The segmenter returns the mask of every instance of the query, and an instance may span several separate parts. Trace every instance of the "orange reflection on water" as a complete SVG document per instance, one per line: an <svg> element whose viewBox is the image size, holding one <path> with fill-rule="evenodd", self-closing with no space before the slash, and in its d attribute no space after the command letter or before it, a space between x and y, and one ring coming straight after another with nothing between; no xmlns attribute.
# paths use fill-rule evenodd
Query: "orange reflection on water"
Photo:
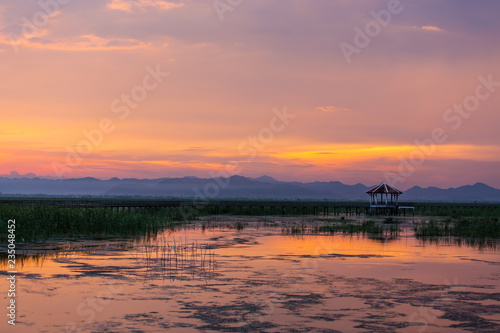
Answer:
<svg viewBox="0 0 500 333"><path fill-rule="evenodd" d="M331 327L332 323L321 319L327 316L345 315L335 322L335 328L351 331L365 315L373 299L380 300L381 308L369 308L381 318L388 315L383 305L389 300L396 305L400 322L416 320L410 316L421 307L429 307L428 299L453 296L444 294L439 290L450 287L450 291L465 289L474 292L477 285L490 285L488 293L500 292L500 286L495 278L499 266L490 264L498 261L498 248L483 248L445 244L424 243L403 233L399 238L319 234L296 236L282 235L279 228L207 229L189 227L159 234L156 238L111 242L103 241L69 246L46 246L45 250L23 258L18 271L20 315L19 329L29 331L60 331L70 326L70 331L105 331L111 321L122 331L155 327L160 331L167 326L175 331L181 327L204 327L218 312L211 308L220 306L227 325L236 325L240 317L264 306L263 318L288 331L291 320L323 328ZM445 328L453 323L436 318L433 323ZM296 301L301 307L300 315L294 311ZM312 297L310 303L300 303L302 298ZM400 298L407 294L411 295L411 302ZM414 285L426 292L412 291ZM0 283L0 287L5 288L5 280ZM39 307L48 302L51 306Z"/></svg>

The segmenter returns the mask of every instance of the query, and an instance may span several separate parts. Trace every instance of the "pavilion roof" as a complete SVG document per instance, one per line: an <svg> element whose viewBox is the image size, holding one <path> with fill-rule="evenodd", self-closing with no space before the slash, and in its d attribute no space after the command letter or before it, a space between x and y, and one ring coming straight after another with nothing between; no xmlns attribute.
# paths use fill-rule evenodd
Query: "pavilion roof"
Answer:
<svg viewBox="0 0 500 333"><path fill-rule="evenodd" d="M388 194L402 194L403 192L383 182L379 185L373 188L366 192L366 193L371 194L379 193Z"/></svg>

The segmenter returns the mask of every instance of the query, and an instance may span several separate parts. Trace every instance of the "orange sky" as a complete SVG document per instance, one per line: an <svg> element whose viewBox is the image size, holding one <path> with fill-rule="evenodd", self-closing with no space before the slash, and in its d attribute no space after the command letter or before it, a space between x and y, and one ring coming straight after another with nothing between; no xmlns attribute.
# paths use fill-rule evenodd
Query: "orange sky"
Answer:
<svg viewBox="0 0 500 333"><path fill-rule="evenodd" d="M40 176L157 178L193 175L207 178L231 165L239 165L241 176L269 175L281 180L361 182L370 185L386 180L404 189L414 185L450 187L481 182L500 188L500 138L498 128L500 121L500 73L497 62L500 54L498 42L500 3L485 0L475 5L456 1L416 2L401 1L401 8L383 28L374 18L373 11L382 15L389 1L245 1L236 6L214 7L212 2L147 0L70 1L47 0L45 7L36 2L0 2L0 175L33 173ZM356 47L356 27L363 29L378 23L381 30L347 59L340 46L343 42ZM474 111L458 111L452 106L464 104ZM433 143L428 151L417 146L421 141ZM284 121L276 114L290 114ZM85 132L95 133L90 141Z"/></svg>

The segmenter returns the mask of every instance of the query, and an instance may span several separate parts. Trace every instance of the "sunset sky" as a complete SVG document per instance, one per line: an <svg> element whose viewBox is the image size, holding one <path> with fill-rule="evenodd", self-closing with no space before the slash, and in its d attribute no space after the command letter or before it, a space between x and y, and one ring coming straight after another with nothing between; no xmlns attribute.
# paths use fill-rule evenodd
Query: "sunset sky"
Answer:
<svg viewBox="0 0 500 333"><path fill-rule="evenodd" d="M451 187L482 182L500 189L500 1L490 0L471 1L459 0L381 0L241 0L192 1L130 0L70 0L12 1L0 0L0 175L33 173L40 176L146 178L194 176L206 178L234 169L244 176L268 175L284 181L336 181L373 185L385 180L405 190L413 185Z"/></svg>

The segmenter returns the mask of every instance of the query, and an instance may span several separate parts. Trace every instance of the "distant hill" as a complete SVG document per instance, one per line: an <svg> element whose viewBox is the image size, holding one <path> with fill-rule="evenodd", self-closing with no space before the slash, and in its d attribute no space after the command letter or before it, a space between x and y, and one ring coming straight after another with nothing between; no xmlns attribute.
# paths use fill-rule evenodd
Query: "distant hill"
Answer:
<svg viewBox="0 0 500 333"><path fill-rule="evenodd" d="M141 179L130 178L122 179L114 178L107 180L102 180L90 177L57 180L37 178L12 178L0 177L0 192L2 196L24 195L23 196L100 196L115 197L150 197L177 198L226 199L230 198L247 199L314 200L356 200L367 201L368 197L365 192L372 187L361 184L347 185L338 181L322 182L282 182L268 176L253 178L238 176L234 176L227 178L203 178L191 177L175 178ZM500 202L500 190L481 183L446 189L434 187L423 188L416 186L409 189L400 197L401 201L480 202Z"/></svg>
<svg viewBox="0 0 500 333"><path fill-rule="evenodd" d="M413 201L440 201L463 202L500 202L500 191L483 183L475 183L477 184L463 186L456 188L440 189L442 188L432 187L423 188L415 186L404 192L404 200Z"/></svg>

